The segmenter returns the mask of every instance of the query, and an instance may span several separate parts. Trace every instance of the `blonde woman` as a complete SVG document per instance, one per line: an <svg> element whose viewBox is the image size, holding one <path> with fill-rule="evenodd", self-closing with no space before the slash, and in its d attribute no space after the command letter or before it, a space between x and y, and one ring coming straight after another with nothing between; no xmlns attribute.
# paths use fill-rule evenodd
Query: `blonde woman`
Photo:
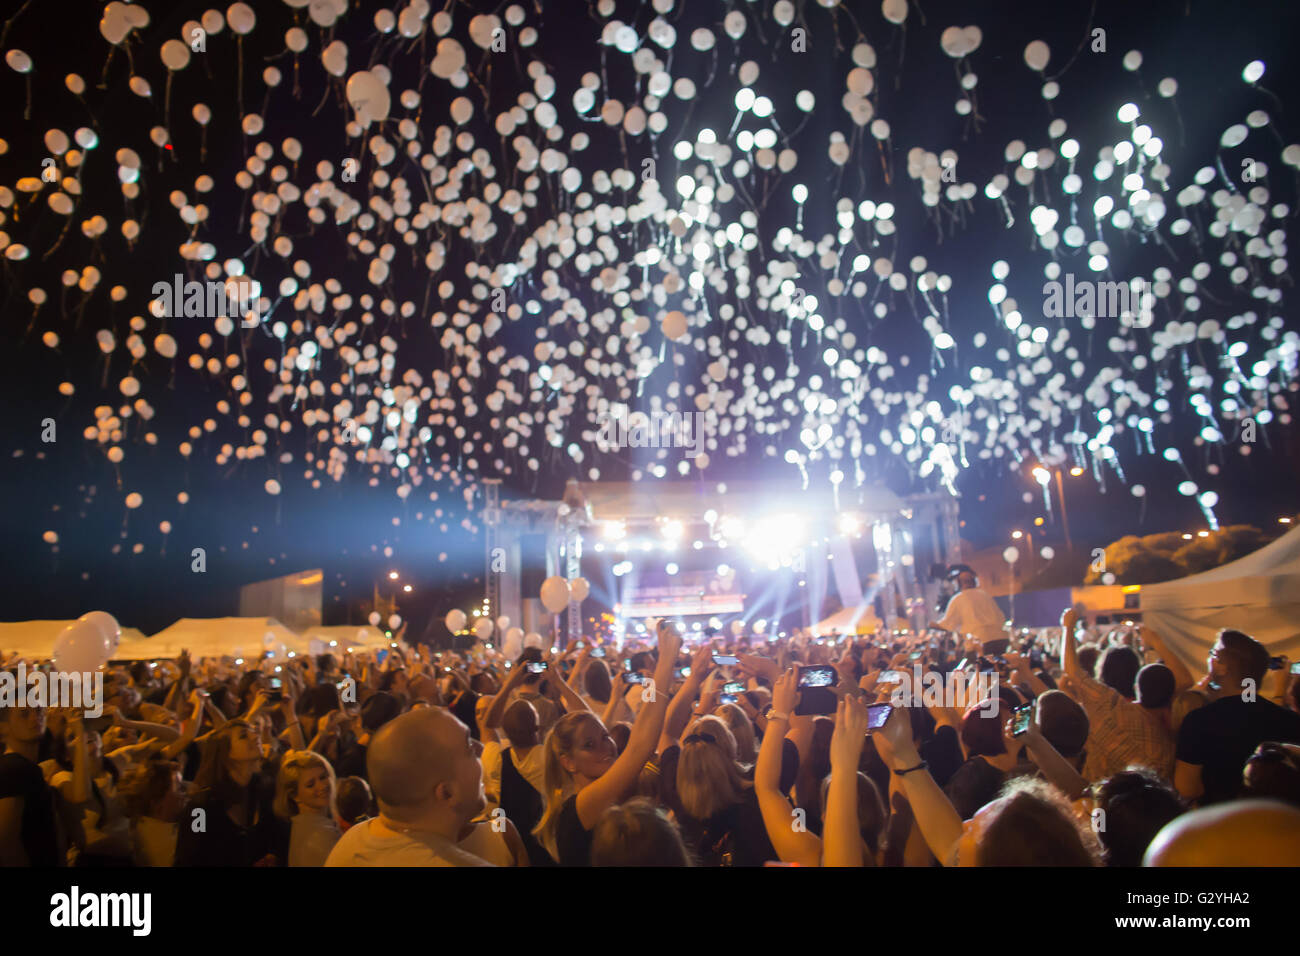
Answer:
<svg viewBox="0 0 1300 956"><path fill-rule="evenodd" d="M288 866L293 867L321 867L342 834L335 818L335 803L336 785L333 769L322 756L311 751L289 751L281 762L273 808L276 815L291 822Z"/></svg>
<svg viewBox="0 0 1300 956"><path fill-rule="evenodd" d="M643 700L628 743L621 756L603 722L588 709L574 710L560 719L551 730L545 741L545 811L534 833L553 858L564 866L588 866L591 862L592 832L606 809L622 800L636 785L643 766L654 750L663 728L681 637L671 625L662 625L658 637L658 657L652 682L642 689Z"/></svg>

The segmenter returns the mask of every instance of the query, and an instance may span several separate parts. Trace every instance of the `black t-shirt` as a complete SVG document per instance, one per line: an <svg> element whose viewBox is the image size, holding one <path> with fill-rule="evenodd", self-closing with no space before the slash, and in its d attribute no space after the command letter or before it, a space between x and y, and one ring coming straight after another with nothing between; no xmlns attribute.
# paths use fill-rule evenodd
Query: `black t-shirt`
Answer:
<svg viewBox="0 0 1300 956"><path fill-rule="evenodd" d="M591 866L592 831L583 827L576 806L577 794L566 801L561 810L556 827L556 841L560 866Z"/></svg>
<svg viewBox="0 0 1300 956"><path fill-rule="evenodd" d="M975 756L966 761L951 777L944 789L962 819L969 820L985 805L998 797L1007 775L980 756Z"/></svg>
<svg viewBox="0 0 1300 956"><path fill-rule="evenodd" d="M476 740L479 739L479 731L476 716L476 708L479 695L472 691L466 690L461 695L459 699L448 709L469 728L472 738Z"/></svg>
<svg viewBox="0 0 1300 956"><path fill-rule="evenodd" d="M21 839L31 867L56 867L66 865L66 843L63 839L57 813L57 795L46 783L39 765L16 753L0 754L0 799L19 798L24 802L21 824Z"/></svg>
<svg viewBox="0 0 1300 956"><path fill-rule="evenodd" d="M251 825L241 826L234 822L227 811L227 801L213 789L202 791L186 806L180 819L175 867L250 867L269 854L277 857L278 865L287 865L290 830L289 823L274 816L271 805L274 789L274 779L265 774L256 774L251 781L246 796L246 818L253 821ZM195 810L203 810L204 831L194 832Z"/></svg>
<svg viewBox="0 0 1300 956"><path fill-rule="evenodd" d="M1261 698L1248 702L1235 695L1219 699L1187 715L1179 731L1176 755L1178 761L1201 766L1204 792L1200 803L1209 804L1234 799L1241 790L1244 765L1259 744L1268 741L1300 744L1300 715Z"/></svg>
<svg viewBox="0 0 1300 956"><path fill-rule="evenodd" d="M680 820L684 837L692 848L701 866L712 867L757 867L780 858L768 837L755 790L747 788L741 800L702 823L684 815Z"/></svg>

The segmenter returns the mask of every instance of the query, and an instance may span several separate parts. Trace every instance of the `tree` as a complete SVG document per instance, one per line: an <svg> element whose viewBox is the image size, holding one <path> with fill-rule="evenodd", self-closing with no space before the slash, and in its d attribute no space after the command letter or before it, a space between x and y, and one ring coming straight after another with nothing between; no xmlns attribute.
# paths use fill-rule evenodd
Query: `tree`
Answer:
<svg viewBox="0 0 1300 956"><path fill-rule="evenodd" d="M1113 584L1154 584L1195 574L1229 563L1257 550L1272 539L1268 534L1253 526L1237 525L1210 532L1204 537L1194 536L1190 541L1177 531L1139 537L1128 534L1105 548L1104 566L1090 568L1085 584L1101 584L1105 574L1114 574Z"/></svg>

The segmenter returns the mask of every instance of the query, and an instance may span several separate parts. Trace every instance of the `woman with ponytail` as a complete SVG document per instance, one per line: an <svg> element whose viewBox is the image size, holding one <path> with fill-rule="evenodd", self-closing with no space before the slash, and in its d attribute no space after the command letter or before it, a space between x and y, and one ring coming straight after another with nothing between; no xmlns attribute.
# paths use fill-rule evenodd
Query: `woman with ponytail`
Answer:
<svg viewBox="0 0 1300 956"><path fill-rule="evenodd" d="M562 866L590 866L592 832L606 809L624 799L636 786L642 768L653 752L661 734L673 681L675 664L682 638L671 625L662 624L658 636L658 660L652 680L643 687L642 703L627 745L621 755L601 720L588 710L568 713L553 726L545 741L545 811L533 834Z"/></svg>

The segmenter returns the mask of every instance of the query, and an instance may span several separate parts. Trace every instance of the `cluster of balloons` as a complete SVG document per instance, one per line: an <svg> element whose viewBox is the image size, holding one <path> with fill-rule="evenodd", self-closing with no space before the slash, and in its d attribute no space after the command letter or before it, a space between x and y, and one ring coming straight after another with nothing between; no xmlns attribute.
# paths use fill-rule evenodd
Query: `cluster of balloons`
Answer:
<svg viewBox="0 0 1300 956"><path fill-rule="evenodd" d="M69 71L67 121L36 138L13 189L0 185L0 210L43 194L0 232L13 286L25 289L44 348L91 333L112 381L84 434L131 483L129 441L174 445L187 461L255 470L266 494L342 481L351 472L391 484L399 500L491 476L532 475L552 466L596 480L623 460L597 440L614 403L705 416L706 448L692 459L663 447L631 466L632 479L688 476L722 458L783 460L805 477L867 484L887 465L947 488L973 463L1076 462L1102 482L1194 421L1200 446L1223 446L1244 423L1289 422L1300 337L1284 322L1293 181L1300 145L1285 145L1267 108L1248 109L1216 142L1182 144L1175 77L1163 77L1146 100L1139 50L1116 61L1114 86L1070 98L1061 78L1045 78L1051 49L1014 31L986 36L979 25L909 24L931 33L916 54L959 60L966 92L984 55L1003 83L1043 81L1041 112L1010 115L1023 132L1011 142L912 143L941 124L904 122L937 103L928 89L895 90L909 4L888 0L863 14L828 0L806 10L813 36L857 38L816 50L818 68L843 80L843 100L821 103L772 63L771 24L784 31L799 13L791 1L655 0L631 23L612 0L596 0L591 18L541 17L541 7L511 2L492 15L418 0L371 14L341 0L285 0L284 8L237 3L182 25L150 17L143 3L108 3L99 26L110 51L148 45L159 54L109 59L135 96L114 106L158 122L148 82L183 72L202 148L179 148L169 118L137 141L117 122L76 129L97 92ZM238 289L239 313L177 323L150 287L116 282L147 222L176 252L156 269ZM1150 290L1151 308L1081 309L1045 317L1043 284L1072 280ZM955 279L956 244L934 244L935 228L981 230L991 284ZM187 65L234 51L262 67L256 95ZM155 433L151 406L170 391L204 397L184 434ZM590 29L590 67L570 89L550 66L553 37L570 51ZM104 328L75 331L53 305L75 295ZM222 148L243 150L232 178L206 144L210 125L228 132ZM62 265L63 292L50 293L23 264L31 259ZM88 188L84 167L103 153L118 171L109 188ZM915 346L871 334L903 317L923 332ZM13 47L4 56L14 73L61 72ZM242 236L221 235L211 210L241 211ZM26 19L60 27L62 6L45 4ZM568 603L561 584L547 583L547 609ZM891 155L907 155L909 177L888 176ZM335 267L348 256L362 257L364 279ZM1266 70L1252 62L1240 79L1253 88ZM69 45L69 70L86 54ZM1209 147L1214 165L1191 165Z"/></svg>
<svg viewBox="0 0 1300 956"><path fill-rule="evenodd" d="M102 611L91 611L65 627L55 640L52 657L57 670L66 673L78 672L83 673L96 671L110 660L117 648L120 638L120 627L114 616Z"/></svg>

